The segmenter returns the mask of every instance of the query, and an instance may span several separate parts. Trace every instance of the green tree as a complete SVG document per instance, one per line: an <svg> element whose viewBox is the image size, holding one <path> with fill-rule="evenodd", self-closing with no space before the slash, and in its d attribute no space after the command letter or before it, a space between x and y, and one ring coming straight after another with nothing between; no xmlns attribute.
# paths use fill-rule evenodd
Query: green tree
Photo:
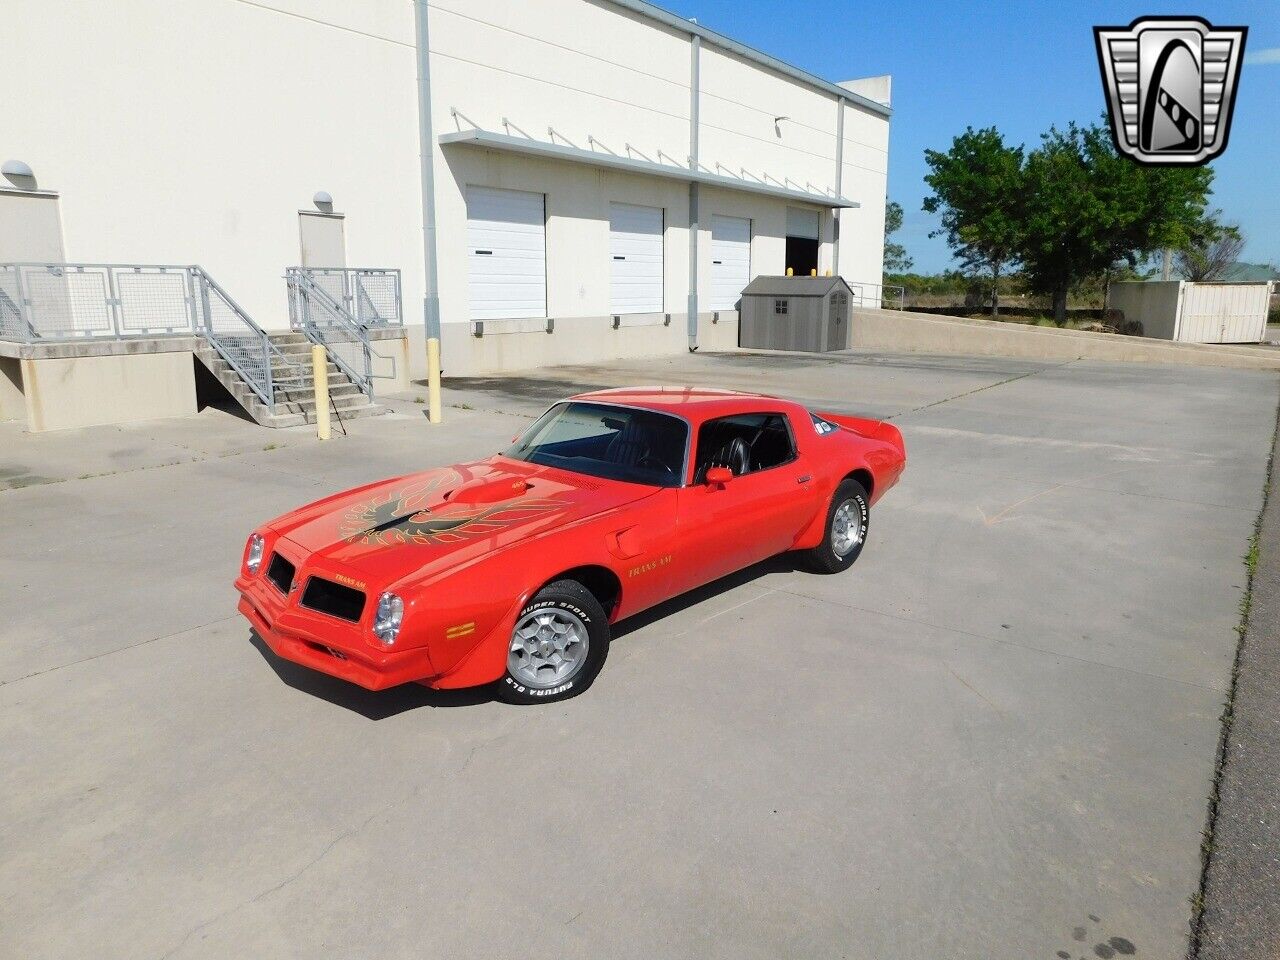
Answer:
<svg viewBox="0 0 1280 960"><path fill-rule="evenodd" d="M1031 290L1052 297L1055 322L1065 323L1068 292L1075 284L1114 269L1117 264L1135 267L1163 248L1183 249L1206 230L1205 206L1214 174L1207 167L1141 167L1116 152L1109 132L1097 124L1082 128L1073 123L1063 131L1055 127L1043 135L1041 145L1027 157L1024 174L1023 219L1019 253Z"/></svg>
<svg viewBox="0 0 1280 960"><path fill-rule="evenodd" d="M883 255L883 272L896 274L910 271L914 262L907 254L904 246L890 241L890 237L902 227L904 212L901 204L889 200L886 204L885 219L885 237Z"/></svg>
<svg viewBox="0 0 1280 960"><path fill-rule="evenodd" d="M925 150L925 159L931 171L924 179L934 192L923 201L923 210L940 215L941 227L929 236L945 236L954 253L967 271L989 277L991 316L998 316L999 298L998 291L1001 274L1017 263L1021 242L1024 156L1023 147L1007 147L1001 134L994 127L978 130L968 128L955 139L947 152Z"/></svg>

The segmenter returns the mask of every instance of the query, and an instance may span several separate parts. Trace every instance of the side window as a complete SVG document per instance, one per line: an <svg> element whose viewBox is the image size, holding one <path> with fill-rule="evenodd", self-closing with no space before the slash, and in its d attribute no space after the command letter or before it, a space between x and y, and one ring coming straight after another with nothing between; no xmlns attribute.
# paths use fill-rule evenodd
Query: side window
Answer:
<svg viewBox="0 0 1280 960"><path fill-rule="evenodd" d="M774 304L774 311L775 315L784 315L788 314L788 300L784 299L775 299Z"/></svg>
<svg viewBox="0 0 1280 960"><path fill-rule="evenodd" d="M786 417L780 414L762 413L737 415L708 421L699 428L696 458L695 483L703 482L707 469L712 466L728 467L736 476L768 469L788 463L796 457L794 439Z"/></svg>

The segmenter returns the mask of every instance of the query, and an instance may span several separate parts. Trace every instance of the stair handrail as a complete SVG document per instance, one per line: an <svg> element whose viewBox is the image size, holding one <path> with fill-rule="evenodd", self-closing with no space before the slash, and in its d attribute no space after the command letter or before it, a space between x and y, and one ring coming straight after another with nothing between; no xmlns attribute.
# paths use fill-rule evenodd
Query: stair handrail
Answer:
<svg viewBox="0 0 1280 960"><path fill-rule="evenodd" d="M203 329L197 327L197 331L233 369L266 406L271 413L275 412L275 389L272 367L272 353L283 356L262 328L256 324L244 309L206 272L198 265L191 265L189 269L193 277L200 281L202 295L199 302L202 308ZM257 339L261 348L263 374L261 378L255 376L241 364L230 347L214 329L208 298L210 292L214 293L231 312Z"/></svg>
<svg viewBox="0 0 1280 960"><path fill-rule="evenodd" d="M294 295L290 297L291 323L311 341L324 347L327 355L357 386L372 402L373 396L372 379L396 379L396 358L378 353L372 346L367 326L360 322L326 290L318 284L305 267L288 267L286 271L286 282ZM365 368L363 373L356 370L336 350L311 317L310 307L312 297L336 320L336 325L360 344ZM392 362L391 375L380 375L373 372L372 357Z"/></svg>

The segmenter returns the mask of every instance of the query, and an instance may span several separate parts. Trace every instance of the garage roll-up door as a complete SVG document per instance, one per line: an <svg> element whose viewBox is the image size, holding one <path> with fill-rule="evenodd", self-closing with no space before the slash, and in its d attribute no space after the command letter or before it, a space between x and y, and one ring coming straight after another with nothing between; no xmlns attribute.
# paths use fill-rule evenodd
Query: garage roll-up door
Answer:
<svg viewBox="0 0 1280 960"><path fill-rule="evenodd" d="M611 312L615 314L662 312L664 308L663 283L663 209L620 203L610 203Z"/></svg>
<svg viewBox="0 0 1280 960"><path fill-rule="evenodd" d="M712 216L711 221L711 243L710 296L708 310L729 310L734 309L742 291L751 280L750 251L751 219L717 216Z"/></svg>
<svg viewBox="0 0 1280 960"><path fill-rule="evenodd" d="M484 187L468 186L467 191L469 282L470 315L472 319L532 318L546 316L546 264L544 194Z"/></svg>

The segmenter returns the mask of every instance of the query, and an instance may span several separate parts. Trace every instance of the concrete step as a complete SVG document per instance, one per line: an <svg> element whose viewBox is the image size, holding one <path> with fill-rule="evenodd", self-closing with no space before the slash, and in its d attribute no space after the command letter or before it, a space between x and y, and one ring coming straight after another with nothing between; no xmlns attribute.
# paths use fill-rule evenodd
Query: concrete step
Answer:
<svg viewBox="0 0 1280 960"><path fill-rule="evenodd" d="M276 405L278 411L282 408L286 408L292 412L304 411L309 412L315 409L314 397L297 395L277 398ZM335 408L344 415L349 410L371 405L369 399L362 394L351 395L331 398L331 409Z"/></svg>
<svg viewBox="0 0 1280 960"><path fill-rule="evenodd" d="M309 384L297 385L277 384L275 388L276 397L285 397L289 399L302 399L312 397L315 389ZM340 384L331 384L329 388L329 395L335 399L358 395L363 395L357 385L348 381Z"/></svg>
<svg viewBox="0 0 1280 960"><path fill-rule="evenodd" d="M294 376L304 376L309 379L312 375L312 366L308 358L306 363L287 365L273 360L272 369L273 377L278 378ZM339 376L346 377L335 363L329 362L326 367L330 377Z"/></svg>
<svg viewBox="0 0 1280 960"><path fill-rule="evenodd" d="M297 332L268 332L267 336L273 343L279 346L297 344L304 344L308 343L307 339L304 334Z"/></svg>

